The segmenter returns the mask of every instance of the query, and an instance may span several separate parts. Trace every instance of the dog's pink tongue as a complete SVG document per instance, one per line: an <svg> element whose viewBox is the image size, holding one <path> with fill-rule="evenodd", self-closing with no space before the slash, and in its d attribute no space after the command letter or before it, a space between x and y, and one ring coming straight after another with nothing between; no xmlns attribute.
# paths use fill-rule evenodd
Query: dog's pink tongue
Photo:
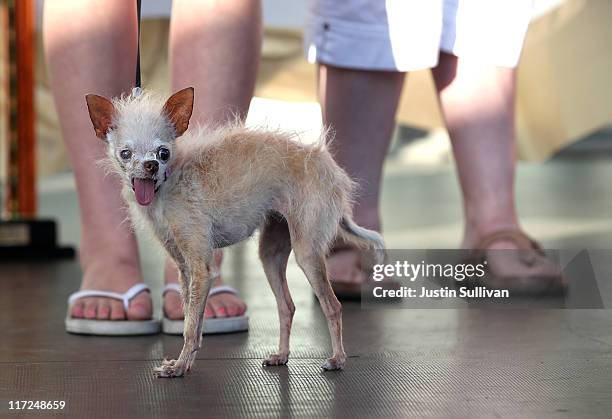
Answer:
<svg viewBox="0 0 612 419"><path fill-rule="evenodd" d="M134 181L134 189L136 197L137 202L141 205L149 205L153 200L155 192L155 184L154 180L150 179L140 179L136 178Z"/></svg>

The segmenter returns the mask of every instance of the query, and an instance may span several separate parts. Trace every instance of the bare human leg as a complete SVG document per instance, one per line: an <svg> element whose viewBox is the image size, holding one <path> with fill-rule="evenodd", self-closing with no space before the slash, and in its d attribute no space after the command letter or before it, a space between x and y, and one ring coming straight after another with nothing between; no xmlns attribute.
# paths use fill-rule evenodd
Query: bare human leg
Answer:
<svg viewBox="0 0 612 419"><path fill-rule="evenodd" d="M261 25L261 5L259 1L232 0L221 2L210 0L174 0L170 33L170 55L173 91L192 85L195 89L194 120L200 123L220 123L236 116L242 118L246 117L254 89L260 53L262 32ZM209 298L205 311L205 317L231 317L244 314L247 306L239 296L222 292ZM170 319L179 319L184 316L177 293L166 293L164 300L164 310ZM165 283L178 281L178 276L173 261L167 260L165 271ZM219 271L222 258L220 251L216 251L213 268ZM219 277L212 286L221 285L223 280Z"/></svg>
<svg viewBox="0 0 612 419"><path fill-rule="evenodd" d="M433 70L434 78L451 140L464 202L465 226L462 248L486 251L489 271L486 284L499 288L507 288L517 292L536 293L556 293L564 290L567 284L559 265L548 258L529 237L522 233L516 210L514 186L516 164L514 118L516 82L514 69L496 67L455 57L446 53L441 53L438 67ZM520 249L520 252L498 252L505 249Z"/></svg>
<svg viewBox="0 0 612 419"><path fill-rule="evenodd" d="M95 137L85 104L85 94L94 93L112 97L128 91L134 84L137 38L136 13L135 2L120 0L85 0L77 2L62 0L47 0L44 4L43 37L48 69L64 139L69 152L76 179L81 216L81 240L79 256L83 271L82 289L95 289L123 293L133 285L142 281L136 239L127 221L128 215L121 197L119 180L107 175L96 162L105 156L105 145ZM126 314L121 302L105 298L81 298L72 306L71 315L78 318L123 320L142 320L152 318L152 305L150 296L143 292L133 299Z"/></svg>
<svg viewBox="0 0 612 419"><path fill-rule="evenodd" d="M379 210L380 187L383 165L395 123L395 115L404 80L404 73L383 71L374 71L352 70L321 64L319 68L319 98L322 108L324 123L332 127L335 133L335 139L332 145L332 151L336 160L359 185L359 191L354 208L354 219L360 225L366 228L380 231L381 225ZM350 250L344 251L332 252L327 259L326 263L329 279L334 282L362 283L365 279L365 275L359 267L360 256L357 251Z"/></svg>
<svg viewBox="0 0 612 419"><path fill-rule="evenodd" d="M514 108L515 102L515 70L475 63L441 52L438 66L432 71L452 144L464 201L465 227L462 247L469 248L475 246L480 238L495 231L520 229L515 206L514 186L515 166ZM493 248L514 248L514 244L505 240L492 244Z"/></svg>

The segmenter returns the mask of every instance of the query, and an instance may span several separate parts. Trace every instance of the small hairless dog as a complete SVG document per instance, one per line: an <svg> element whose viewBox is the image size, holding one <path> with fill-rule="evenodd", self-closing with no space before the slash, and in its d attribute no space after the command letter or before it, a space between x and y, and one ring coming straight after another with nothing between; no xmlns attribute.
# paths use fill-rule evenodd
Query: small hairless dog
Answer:
<svg viewBox="0 0 612 419"><path fill-rule="evenodd" d="M291 249L317 296L328 323L334 355L321 365L324 370L342 370L346 359L342 339L341 305L335 296L326 275L325 258L332 241L339 240L373 251L378 260L383 256L384 242L379 234L356 225L351 218L351 195L355 185L326 149L325 134L317 145L303 145L284 132L245 128L240 122L232 122L216 128L200 127L187 131L193 107L194 89L186 88L174 94L164 103L151 94L135 89L132 94L110 100L92 93L86 97L89 113L97 136L108 144L108 166L122 178L124 199L129 204L132 221L149 227L179 268L185 316L183 348L177 360L165 360L155 371L159 377L178 377L190 370L201 344L204 309L211 284L211 261L213 249L225 247L248 238L258 228L260 232L259 256L277 302L280 325L280 341L278 353L271 355L262 363L266 366L284 365L288 362L290 329L295 308L286 281L286 266Z"/></svg>

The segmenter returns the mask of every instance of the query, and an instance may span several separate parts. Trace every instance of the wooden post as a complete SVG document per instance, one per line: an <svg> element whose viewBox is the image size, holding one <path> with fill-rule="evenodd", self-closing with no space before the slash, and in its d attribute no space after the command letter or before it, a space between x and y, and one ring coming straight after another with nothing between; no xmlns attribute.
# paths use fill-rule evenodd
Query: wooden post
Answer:
<svg viewBox="0 0 612 419"><path fill-rule="evenodd" d="M10 218L30 218L35 216L36 210L36 192L35 187L36 167L35 163L36 155L34 126L35 122L34 95L34 59L35 37L34 4L33 0L8 0L8 39L9 71L8 106L9 110L8 127L8 185L6 210Z"/></svg>
<svg viewBox="0 0 612 419"><path fill-rule="evenodd" d="M57 241L57 230L55 220L36 219L36 167L34 89L34 67L35 39L34 0L0 0L0 19L7 29L7 49L8 82L6 87L8 108L8 148L7 198L5 207L8 219L0 219L0 260L56 258L73 258L75 254L73 247L59 247Z"/></svg>

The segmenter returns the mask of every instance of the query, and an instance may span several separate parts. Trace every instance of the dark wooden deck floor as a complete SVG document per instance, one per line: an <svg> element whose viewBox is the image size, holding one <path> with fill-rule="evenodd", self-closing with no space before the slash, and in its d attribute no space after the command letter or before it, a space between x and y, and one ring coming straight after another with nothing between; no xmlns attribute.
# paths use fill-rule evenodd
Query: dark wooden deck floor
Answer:
<svg viewBox="0 0 612 419"><path fill-rule="evenodd" d="M229 258L227 271L248 301L252 325L249 333L206 338L193 372L180 380L155 379L151 369L165 356L173 356L181 349L181 338L166 336L115 338L75 336L64 332L63 322L68 294L78 287L81 273L75 261L0 264L0 418L23 417L46 417L50 413L30 411L21 416L7 408L9 400L66 400L65 416L78 418L101 417L349 417L353 418L392 417L565 417L569 418L608 417L612 411L612 312L604 310L534 310L530 311L438 310L362 310L359 304L344 304L345 341L349 358L345 372L324 373L318 368L330 350L325 322L304 278L293 263L288 274L297 309L292 338L292 355L288 367L263 369L260 361L276 348L278 328L273 298L250 246ZM609 183L612 168L608 162L595 165L559 163L523 169L519 184L519 202L527 227L552 247L612 247L612 195ZM446 247L460 238L460 207L452 173L416 174L391 171L386 180L385 201L386 227L392 247ZM61 217L64 241L76 241L74 192L53 191L42 195L43 212ZM157 312L160 305L159 263L147 245L143 246L145 274L152 284Z"/></svg>

